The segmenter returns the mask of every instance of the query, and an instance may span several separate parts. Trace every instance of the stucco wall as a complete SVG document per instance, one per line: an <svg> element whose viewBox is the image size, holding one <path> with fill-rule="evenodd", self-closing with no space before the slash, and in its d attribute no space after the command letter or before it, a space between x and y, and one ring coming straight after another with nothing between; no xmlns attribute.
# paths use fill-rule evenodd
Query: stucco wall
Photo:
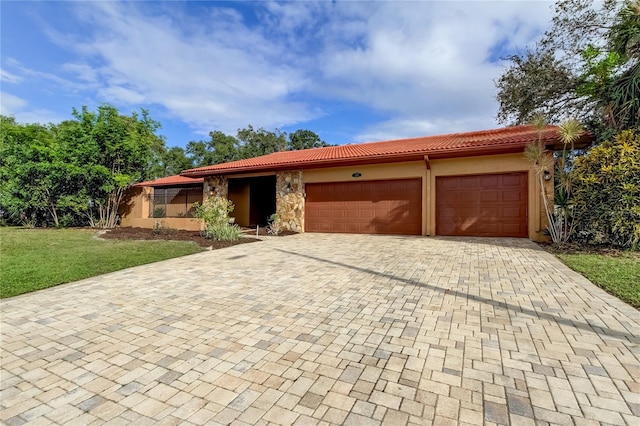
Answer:
<svg viewBox="0 0 640 426"><path fill-rule="evenodd" d="M249 226L250 220L250 186L248 181L240 182L236 184L232 183L234 179L230 179L228 198L234 203L234 209L230 215L231 217L235 218L235 223L241 226Z"/></svg>
<svg viewBox="0 0 640 426"><path fill-rule="evenodd" d="M119 210L121 219L120 224L121 227L138 227L142 228L153 229L156 223L160 223L163 227L181 230L199 231L204 228L201 219L189 218L149 218L150 201L153 193L153 187L137 187L129 190L124 201Z"/></svg>
<svg viewBox="0 0 640 426"><path fill-rule="evenodd" d="M427 224L425 212L427 208L428 190L427 169L424 161L369 165L304 170L303 177L305 184L314 183L360 181L414 178L418 178L422 179L422 225L423 235L426 235ZM360 177L353 177L353 173L359 173Z"/></svg>
<svg viewBox="0 0 640 426"><path fill-rule="evenodd" d="M547 240L543 232L546 227L546 219L541 200L539 181L535 171L529 161L525 157L523 153L470 157L436 160L431 160L430 183L431 194L435 194L436 177L475 174L517 172L528 172L528 230L529 238L536 241ZM436 223L436 202L435 197L430 197L428 208L426 212L428 225L427 234L435 235ZM553 182L551 181L547 183L550 192L553 187Z"/></svg>
<svg viewBox="0 0 640 426"><path fill-rule="evenodd" d="M329 168L305 170L303 176L305 183L336 182L344 182L360 180L376 180L410 178L422 177L423 183L422 188L423 218L422 235L435 235L436 229L436 202L435 198L436 186L436 177L475 174L517 172L528 172L528 234L530 239L538 241L547 239L543 232L547 225L546 217L541 199L539 181L534 169L523 153L430 160L428 169L424 161L375 165ZM553 194L553 181L544 182L549 193ZM353 173L359 173L360 177L354 178Z"/></svg>
<svg viewBox="0 0 640 426"><path fill-rule="evenodd" d="M134 219L148 218L149 212L149 206L153 188L147 187L135 187L129 189L125 195L125 197L119 208L120 222L120 226L125 227L136 226L131 224Z"/></svg>

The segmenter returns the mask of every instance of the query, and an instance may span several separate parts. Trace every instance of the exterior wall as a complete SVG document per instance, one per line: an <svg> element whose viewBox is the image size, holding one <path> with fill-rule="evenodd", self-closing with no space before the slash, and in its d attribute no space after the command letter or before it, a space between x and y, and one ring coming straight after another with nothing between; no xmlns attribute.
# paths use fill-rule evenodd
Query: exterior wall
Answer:
<svg viewBox="0 0 640 426"><path fill-rule="evenodd" d="M119 208L120 222L120 226L125 227L132 227L132 220L143 218L148 218L149 214L149 206L153 191L153 188L149 187L135 187L128 190L122 203Z"/></svg>
<svg viewBox="0 0 640 426"><path fill-rule="evenodd" d="M120 224L121 227L138 227L142 228L153 229L156 223L158 223L167 228L182 230L198 231L204 229L204 225L200 219L190 218L149 218L150 202L153 192L153 187L135 187L130 190L119 210L121 219Z"/></svg>
<svg viewBox="0 0 640 426"><path fill-rule="evenodd" d="M276 213L279 217L280 229L298 232L304 232L304 184L302 171L284 171L276 173Z"/></svg>
<svg viewBox="0 0 640 426"><path fill-rule="evenodd" d="M474 174L520 172L528 172L528 232L529 238L535 241L543 241L549 238L543 233L547 226L547 221L541 197L539 178L531 164L525 157L524 153L508 154L430 160L430 169L424 161L400 163L315 169L305 170L303 175L304 183L339 182L345 182L359 180L377 180L411 178L422 178L422 217L423 224L422 229L422 235L435 235L436 227L436 177ZM545 182L548 194L553 194L553 180ZM353 173L359 173L360 177L354 178Z"/></svg>
<svg viewBox="0 0 640 426"><path fill-rule="evenodd" d="M523 153L500 155L431 160L431 168L429 178L430 195L435 194L436 176L449 176L490 173L523 172L528 172L528 232L529 238L535 241L548 240L544 234L547 224L546 217L542 203L539 179L532 165L525 157ZM430 196L428 200L428 207L424 214L426 213L428 225L426 235L435 235L436 225L436 197ZM553 192L553 180L545 182L548 191Z"/></svg>
<svg viewBox="0 0 640 426"><path fill-rule="evenodd" d="M353 166L304 170L303 177L305 183L343 182L356 181L379 180L414 178L422 178L422 213L423 211L422 225L423 235L427 235L425 231L427 227L426 215L423 213L427 210L428 190L427 169L424 161L415 161L413 162ZM353 173L360 173L359 177L353 177Z"/></svg>
<svg viewBox="0 0 640 426"><path fill-rule="evenodd" d="M235 223L241 226L249 226L250 220L250 186L248 182L237 185L231 185L228 195L229 199L234 203L234 209L229 216L235 218Z"/></svg>
<svg viewBox="0 0 640 426"><path fill-rule="evenodd" d="M207 178L205 180L203 201L211 196L215 196L228 198L228 180L226 176L220 175L215 175Z"/></svg>

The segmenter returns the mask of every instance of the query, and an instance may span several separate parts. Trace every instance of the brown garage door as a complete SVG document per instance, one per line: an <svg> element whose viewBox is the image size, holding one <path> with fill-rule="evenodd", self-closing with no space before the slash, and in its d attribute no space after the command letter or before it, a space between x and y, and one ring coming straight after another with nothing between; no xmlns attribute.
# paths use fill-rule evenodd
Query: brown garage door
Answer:
<svg viewBox="0 0 640 426"><path fill-rule="evenodd" d="M305 207L305 227L307 232L386 234L421 235L421 179L405 179L403 180L320 183L305 185L306 196Z"/></svg>
<svg viewBox="0 0 640 426"><path fill-rule="evenodd" d="M470 236L527 237L527 172L519 173L472 175L436 178L436 235Z"/></svg>

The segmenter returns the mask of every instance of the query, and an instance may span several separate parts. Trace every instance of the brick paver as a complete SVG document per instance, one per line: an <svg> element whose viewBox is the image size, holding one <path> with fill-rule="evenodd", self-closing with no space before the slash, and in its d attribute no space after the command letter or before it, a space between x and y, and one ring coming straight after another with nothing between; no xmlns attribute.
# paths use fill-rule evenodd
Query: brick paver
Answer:
<svg viewBox="0 0 640 426"><path fill-rule="evenodd" d="M640 424L640 313L592 285L531 242L523 239L460 239L383 236L304 234L212 251L121 271L1 301L0 421L8 425L57 423L94 424L409 424Z"/></svg>

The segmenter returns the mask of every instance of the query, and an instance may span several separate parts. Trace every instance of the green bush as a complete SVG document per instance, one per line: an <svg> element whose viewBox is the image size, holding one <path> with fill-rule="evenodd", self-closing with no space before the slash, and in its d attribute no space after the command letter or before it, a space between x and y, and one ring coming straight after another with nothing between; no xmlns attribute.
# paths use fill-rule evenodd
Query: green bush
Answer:
<svg viewBox="0 0 640 426"><path fill-rule="evenodd" d="M239 226L234 224L229 224L223 225L217 224L215 225L208 225L205 227L204 234L205 237L216 241L235 241L242 237L243 233Z"/></svg>
<svg viewBox="0 0 640 426"><path fill-rule="evenodd" d="M632 131L624 131L615 137L614 141L607 141L593 148L585 155L576 159L574 170L572 171L574 184L573 193L574 212L576 231L574 235L577 240L591 244L604 244L637 250L640 245L640 136Z"/></svg>
<svg viewBox="0 0 640 426"><path fill-rule="evenodd" d="M241 229L236 225L231 223L232 219L228 215L233 211L234 207L233 203L229 200L223 197L210 197L201 204L197 203L194 204L195 210L194 216L203 220L205 224L205 230L202 232L204 237L219 241L234 241L240 238L243 234Z"/></svg>

